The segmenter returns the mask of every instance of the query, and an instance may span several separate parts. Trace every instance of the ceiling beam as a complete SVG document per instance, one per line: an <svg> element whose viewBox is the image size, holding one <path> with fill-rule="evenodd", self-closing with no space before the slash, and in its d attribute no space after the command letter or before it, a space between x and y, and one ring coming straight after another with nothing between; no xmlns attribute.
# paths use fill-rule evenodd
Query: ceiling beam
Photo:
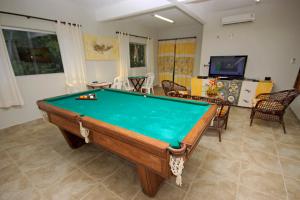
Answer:
<svg viewBox="0 0 300 200"><path fill-rule="evenodd" d="M198 15L186 5L182 2L178 2L177 0L168 0L171 4L175 6L182 11L202 24L205 24L205 21Z"/></svg>

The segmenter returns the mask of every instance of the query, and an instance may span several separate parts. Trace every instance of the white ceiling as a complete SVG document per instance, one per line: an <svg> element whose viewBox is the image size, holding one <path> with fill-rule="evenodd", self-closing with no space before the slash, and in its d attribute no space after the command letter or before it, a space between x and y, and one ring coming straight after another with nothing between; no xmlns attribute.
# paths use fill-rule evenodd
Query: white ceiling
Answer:
<svg viewBox="0 0 300 200"><path fill-rule="evenodd" d="M178 9L174 7L172 8L158 11L154 11L149 13L137 16L129 17L118 21L129 21L132 23L147 27L152 29L156 29L169 28L176 26L180 26L191 25L195 24L196 25L200 23ZM174 21L176 23L170 23L157 18L153 17L154 13L170 19Z"/></svg>
<svg viewBox="0 0 300 200"><path fill-rule="evenodd" d="M176 21L175 25L185 25L195 23L192 17L197 20L205 23L205 20L208 15L214 12L235 9L250 6L256 4L255 0L186 0L188 3L180 2L176 0L68 0L73 2L89 9L95 13L95 18L99 21L105 21L125 19L126 20L132 20L137 23L149 26L153 28L170 27L172 25L152 17L151 14L156 13ZM172 7L175 6L181 10L183 10L191 16L190 17L174 8L166 10L154 12L154 11ZM268 0L261 0L262 2Z"/></svg>
<svg viewBox="0 0 300 200"><path fill-rule="evenodd" d="M75 3L85 7L96 9L107 6L115 5L121 3L123 1L127 1L125 0L70 0L73 1Z"/></svg>

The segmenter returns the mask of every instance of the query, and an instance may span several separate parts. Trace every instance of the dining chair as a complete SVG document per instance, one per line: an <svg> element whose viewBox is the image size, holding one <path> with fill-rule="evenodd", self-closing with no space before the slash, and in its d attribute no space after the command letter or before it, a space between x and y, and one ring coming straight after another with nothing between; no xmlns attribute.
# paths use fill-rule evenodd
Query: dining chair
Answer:
<svg viewBox="0 0 300 200"><path fill-rule="evenodd" d="M147 77L145 85L141 87L141 92L145 91L145 93L150 94L151 94L151 90L153 95L154 94L154 90L153 86L154 80L155 77L153 73L149 73L145 75L147 76L145 77Z"/></svg>
<svg viewBox="0 0 300 200"><path fill-rule="evenodd" d="M113 83L111 87L111 88L116 89L117 89L121 90L122 88L123 82L122 84L121 77L117 76L119 77L115 77L113 81Z"/></svg>

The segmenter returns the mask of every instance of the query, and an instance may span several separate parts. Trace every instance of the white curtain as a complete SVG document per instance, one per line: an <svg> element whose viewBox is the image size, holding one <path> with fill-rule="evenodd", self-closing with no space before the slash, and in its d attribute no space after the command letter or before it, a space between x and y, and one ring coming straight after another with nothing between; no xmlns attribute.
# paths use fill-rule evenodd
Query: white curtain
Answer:
<svg viewBox="0 0 300 200"><path fill-rule="evenodd" d="M86 89L86 68L84 52L82 34L80 25L76 25L76 26L68 24L69 23L63 24L59 22L56 25L56 32L59 44L62 61L64 69L65 78L66 92L70 93L82 91Z"/></svg>
<svg viewBox="0 0 300 200"><path fill-rule="evenodd" d="M118 34L119 48L119 74L121 81L124 81L128 76L128 69L130 61L129 54L129 36L121 33L122 34Z"/></svg>
<svg viewBox="0 0 300 200"><path fill-rule="evenodd" d="M17 106L24 105L24 102L17 84L16 80L10 60L6 46L3 34L2 29L0 29L0 108L7 108L13 106Z"/></svg>
<svg viewBox="0 0 300 200"><path fill-rule="evenodd" d="M153 45L153 39L147 39L146 48L146 58L147 62L146 60L147 66L147 73L154 73L154 60Z"/></svg>

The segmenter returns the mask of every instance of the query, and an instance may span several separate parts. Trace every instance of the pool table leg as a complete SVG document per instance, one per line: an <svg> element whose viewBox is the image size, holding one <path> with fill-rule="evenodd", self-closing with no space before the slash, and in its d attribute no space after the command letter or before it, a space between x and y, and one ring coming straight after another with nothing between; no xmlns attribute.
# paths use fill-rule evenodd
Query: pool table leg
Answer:
<svg viewBox="0 0 300 200"><path fill-rule="evenodd" d="M60 130L65 139L70 147L73 149L79 148L80 147L85 144L85 143L84 139L81 138L75 135L64 129L59 128L61 129Z"/></svg>
<svg viewBox="0 0 300 200"><path fill-rule="evenodd" d="M138 175L141 183L142 189L143 187L143 192L147 195L151 197L154 197L158 190L160 186L160 185L164 180L164 178L152 172L152 171L145 167L140 165L137 165L137 169Z"/></svg>

